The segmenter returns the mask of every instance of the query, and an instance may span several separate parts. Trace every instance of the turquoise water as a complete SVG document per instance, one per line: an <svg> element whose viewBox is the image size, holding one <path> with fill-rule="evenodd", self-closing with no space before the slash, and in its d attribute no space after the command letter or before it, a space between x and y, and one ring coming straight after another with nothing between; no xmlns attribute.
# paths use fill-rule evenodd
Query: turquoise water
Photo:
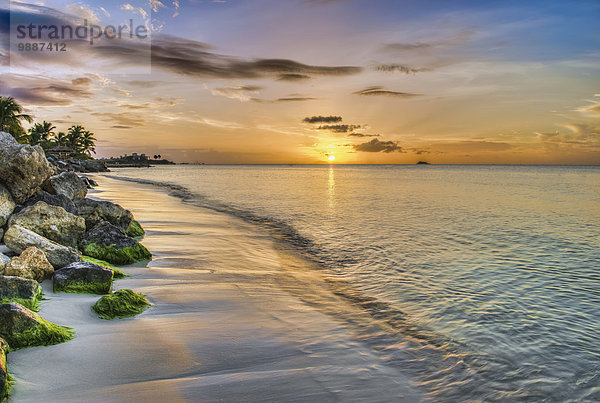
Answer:
<svg viewBox="0 0 600 403"><path fill-rule="evenodd" d="M378 325L375 331L370 323L351 324L360 329L355 336L383 357L387 363L402 368L420 390L433 400L481 399L494 400L600 400L600 167L424 166L331 166L179 166L118 170L111 175L180 186L173 189L192 203L236 215L260 226L319 262L321 268L331 279L332 291L364 309Z"/></svg>

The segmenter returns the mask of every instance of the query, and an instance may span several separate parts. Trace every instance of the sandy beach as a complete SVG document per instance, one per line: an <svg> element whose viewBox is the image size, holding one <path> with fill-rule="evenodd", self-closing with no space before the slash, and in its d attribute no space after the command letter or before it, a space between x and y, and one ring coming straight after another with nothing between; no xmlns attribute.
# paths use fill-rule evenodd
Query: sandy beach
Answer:
<svg viewBox="0 0 600 403"><path fill-rule="evenodd" d="M116 281L113 289L129 288L147 295L154 306L136 318L108 321L99 319L90 309L98 296L71 294L53 294L50 280L43 283L47 301L43 302L40 314L52 322L73 327L78 334L74 340L60 345L25 349L11 353L8 358L10 370L17 379L12 401L279 401L418 400L419 396L399 370L388 366L370 348L358 341L357 331L339 317L359 317L364 313L333 294L312 264L281 245L259 229L236 218L187 204L163 190L97 175L98 190L88 196L111 200L129 208L147 231L143 241L155 257L146 267L127 266L125 270L131 277ZM335 317L326 313L336 311Z"/></svg>

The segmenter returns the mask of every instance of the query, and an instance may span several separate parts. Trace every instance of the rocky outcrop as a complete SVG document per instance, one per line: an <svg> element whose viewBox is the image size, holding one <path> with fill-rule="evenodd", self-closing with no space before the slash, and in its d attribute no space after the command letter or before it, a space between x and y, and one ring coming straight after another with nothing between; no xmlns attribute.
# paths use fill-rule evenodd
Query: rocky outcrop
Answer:
<svg viewBox="0 0 600 403"><path fill-rule="evenodd" d="M68 213L64 208L50 205L42 201L38 201L35 205L27 207L16 214L13 214L8 223L9 226L17 225L30 230L46 238L59 244L76 248L79 240L86 231L85 220L81 217Z"/></svg>
<svg viewBox="0 0 600 403"><path fill-rule="evenodd" d="M13 212L16 206L10 193L0 182L0 227L4 226Z"/></svg>
<svg viewBox="0 0 600 403"><path fill-rule="evenodd" d="M9 351L9 345L4 339L0 338L0 401L4 401L4 399L8 397L9 388L8 379L7 363L6 356Z"/></svg>
<svg viewBox="0 0 600 403"><path fill-rule="evenodd" d="M19 254L29 247L34 246L41 250L45 253L46 257L55 269L63 267L71 263L82 260L80 254L72 248L58 244L30 230L24 228L17 225L12 225L6 232L4 239L5 244L15 253Z"/></svg>
<svg viewBox="0 0 600 403"><path fill-rule="evenodd" d="M56 195L63 195L71 199L84 198L87 194L87 188L85 182L79 178L77 174L73 172L65 172L52 176L44 182L43 187L48 193Z"/></svg>
<svg viewBox="0 0 600 403"><path fill-rule="evenodd" d="M11 259L7 256L0 252L0 274L3 273L5 266L9 263Z"/></svg>
<svg viewBox="0 0 600 403"><path fill-rule="evenodd" d="M38 192L41 185L51 176L54 171L46 159L44 152L40 146L34 146L18 144L10 134L4 132L0 132L0 179L12 195L14 202L20 204Z"/></svg>
<svg viewBox="0 0 600 403"><path fill-rule="evenodd" d="M74 334L73 330L69 328L56 325L41 318L39 315L17 303L10 303L6 304L0 304L0 337L7 341L13 350L27 347L58 344L69 340L73 338Z"/></svg>
<svg viewBox="0 0 600 403"><path fill-rule="evenodd" d="M63 195L53 195L45 191L41 191L41 192L25 201L22 205L15 207L13 214L20 212L24 208L35 205L37 202L42 201L50 205L64 208L67 212L72 214L77 215L77 209L74 204L72 200L67 197Z"/></svg>
<svg viewBox="0 0 600 403"><path fill-rule="evenodd" d="M46 257L43 251L33 246L26 248L18 257L12 258L10 262L4 267L4 276L12 276L21 277L27 279L32 279L41 282L45 279L51 277L55 270Z"/></svg>
<svg viewBox="0 0 600 403"><path fill-rule="evenodd" d="M102 200L102 201L86 198L84 199L79 199L74 201L79 215L85 218L87 230L91 230L96 225L104 221L116 226L122 230L127 231L133 218L132 213L123 208L119 205L111 202Z"/></svg>
<svg viewBox="0 0 600 403"><path fill-rule="evenodd" d="M151 259L151 253L142 245L134 239L126 235L122 230L107 222L104 222L97 225L91 230L84 235L80 243L80 250L86 255L98 259L104 260L110 263L117 264L130 264L138 261Z"/></svg>
<svg viewBox="0 0 600 403"><path fill-rule="evenodd" d="M133 238L145 236L145 231L139 223L138 221L134 220L132 220L130 225L125 234Z"/></svg>
<svg viewBox="0 0 600 403"><path fill-rule="evenodd" d="M88 293L89 294L107 294L111 291L113 276L113 272L110 268L89 262L84 261L71 264L55 272L53 279L54 292Z"/></svg>
<svg viewBox="0 0 600 403"><path fill-rule="evenodd" d="M0 276L0 303L17 302L31 310L37 311L39 308L39 304L42 298L42 289L39 283L32 279L10 276Z"/></svg>

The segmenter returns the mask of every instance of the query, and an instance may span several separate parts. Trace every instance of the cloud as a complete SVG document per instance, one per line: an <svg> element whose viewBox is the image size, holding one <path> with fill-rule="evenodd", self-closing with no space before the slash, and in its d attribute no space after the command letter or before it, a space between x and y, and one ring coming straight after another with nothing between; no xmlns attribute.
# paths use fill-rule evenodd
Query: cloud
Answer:
<svg viewBox="0 0 600 403"><path fill-rule="evenodd" d="M343 121L341 116L324 116L318 115L320 116L305 117L302 121L305 123L334 123Z"/></svg>
<svg viewBox="0 0 600 403"><path fill-rule="evenodd" d="M286 59L261 59L247 60L219 54L212 52L212 47L204 43L158 34L152 36L151 54L152 68L157 67L177 74L210 78L241 78L250 79L270 77L279 78L283 75L293 74L300 75L344 76L358 73L362 71L362 67L350 66L327 66L309 65ZM107 59L114 59L119 62L131 65L145 65L148 61L148 50L145 44L131 43L124 41L114 41L109 44L102 44L92 47L92 51Z"/></svg>
<svg viewBox="0 0 600 403"><path fill-rule="evenodd" d="M244 86L231 87L219 88L215 88L210 91L214 95L222 96L233 99L236 99L240 101L245 102L252 100L252 98L247 94L256 94L263 88L259 86L249 85L242 85Z"/></svg>
<svg viewBox="0 0 600 403"><path fill-rule="evenodd" d="M11 74L4 74L0 76L0 85L4 96L11 96L26 105L70 105L76 100L91 96L92 92L85 88L81 88L83 83L80 79L75 79L70 82L47 78L42 76L27 76Z"/></svg>
<svg viewBox="0 0 600 403"><path fill-rule="evenodd" d="M381 135L379 134L368 134L358 133L352 132L354 133L349 133L348 136L353 137L378 137Z"/></svg>
<svg viewBox="0 0 600 403"><path fill-rule="evenodd" d="M445 39L427 42L416 42L408 43L404 42L383 44L382 51L390 53L402 53L420 51L428 50L434 48L458 45L468 41L476 34L472 31L465 30L457 33L455 36L449 39Z"/></svg>
<svg viewBox="0 0 600 403"><path fill-rule="evenodd" d="M399 92L389 90L385 90L382 86L372 86L359 91L352 93L356 95L367 96L385 96L394 97L407 98L419 96L424 95L422 94Z"/></svg>
<svg viewBox="0 0 600 403"><path fill-rule="evenodd" d="M315 100L318 98L306 97L286 97L282 98L278 98L275 102L286 102L305 101Z"/></svg>
<svg viewBox="0 0 600 403"><path fill-rule="evenodd" d="M381 141L377 139L373 139L368 142L359 144L352 145L355 151L366 152L382 152L386 153L397 152L403 152L402 147L398 145L398 143L394 141Z"/></svg>
<svg viewBox="0 0 600 403"><path fill-rule="evenodd" d="M132 13L137 14L139 14L145 20L148 15L148 13L142 8L141 7L137 8L128 3L121 5L121 10L131 11Z"/></svg>
<svg viewBox="0 0 600 403"><path fill-rule="evenodd" d="M307 75L294 73L287 73L285 74L280 74L277 80L278 81L287 81L291 82L304 81L313 78Z"/></svg>
<svg viewBox="0 0 600 403"><path fill-rule="evenodd" d="M320 130L328 130L337 133L343 133L352 132L353 130L361 128L361 125L344 124L341 124L337 125L322 125L317 128Z"/></svg>
<svg viewBox="0 0 600 403"><path fill-rule="evenodd" d="M92 81L90 78L86 77L79 77L77 78L76 78L71 81L73 85L79 86L83 85L87 85L91 83Z"/></svg>
<svg viewBox="0 0 600 403"><path fill-rule="evenodd" d="M108 122L114 122L117 126L121 126L138 127L145 126L145 119L139 115L135 115L127 112L117 113L96 112L92 112L91 115L99 117L101 121Z"/></svg>
<svg viewBox="0 0 600 403"><path fill-rule="evenodd" d="M121 125L115 125L111 126L111 128L122 129L128 129L132 128L131 126Z"/></svg>
<svg viewBox="0 0 600 403"><path fill-rule="evenodd" d="M397 71L406 74L414 74L420 72L425 72L431 70L428 68L414 68L406 65L396 64L381 64L376 66L375 65L375 70L385 72L393 72Z"/></svg>

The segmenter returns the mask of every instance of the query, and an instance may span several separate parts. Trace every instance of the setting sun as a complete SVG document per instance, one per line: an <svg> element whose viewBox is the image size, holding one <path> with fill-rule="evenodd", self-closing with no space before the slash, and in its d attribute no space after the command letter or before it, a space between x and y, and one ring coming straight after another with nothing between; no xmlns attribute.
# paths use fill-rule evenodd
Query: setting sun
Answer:
<svg viewBox="0 0 600 403"><path fill-rule="evenodd" d="M333 155L329 155L327 159L330 161L334 161L335 160L335 156Z"/></svg>

